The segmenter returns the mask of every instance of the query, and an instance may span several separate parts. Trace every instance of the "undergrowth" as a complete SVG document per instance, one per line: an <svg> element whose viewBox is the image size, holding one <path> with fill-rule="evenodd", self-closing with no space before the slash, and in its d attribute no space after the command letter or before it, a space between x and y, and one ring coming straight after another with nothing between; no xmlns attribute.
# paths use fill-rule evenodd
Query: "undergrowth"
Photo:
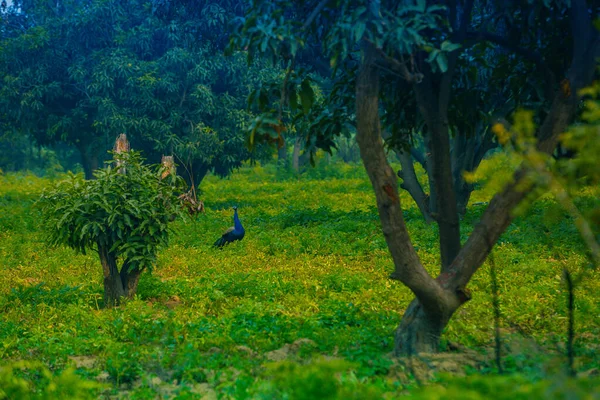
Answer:
<svg viewBox="0 0 600 400"><path fill-rule="evenodd" d="M474 298L456 313L443 336L444 349L472 353L481 360L475 366L459 365L452 375L434 374L431 383L420 389L417 373L391 357L393 332L412 297L408 289L387 278L393 267L381 232L372 189L361 165L323 166L305 176L278 174L270 167L245 167L225 181L209 176L202 185L207 213L190 220L176 222L171 247L161 250L155 272L142 275L137 298L116 309L102 308L102 274L96 254L76 255L66 248L49 248L39 227L40 216L34 202L53 181L25 174L0 175L0 260L3 270L0 279L0 398L54 398L56 385L63 384L66 397L119 396L125 398L198 398L203 396L240 399L391 398L403 393L429 398L484 398L497 391L500 398L544 398L546 393L590 393L599 363L600 273L589 269L584 248L571 221L556 211L551 198L543 197L511 225L494 250L502 312L504 377L496 375L490 348L493 342L490 284L487 263L469 283ZM585 273L576 288L576 369L590 379L567 380L564 376L567 315L562 270L566 265L575 274ZM410 197L401 193L405 217L417 251L432 275L438 270L437 227L425 224ZM498 167L511 162L500 156L484 162L478 186L461 226L464 241L494 192ZM232 205L239 206L240 217L246 229L245 239L218 251L210 246L226 227L232 226ZM599 207L598 188L583 190L577 200L584 208Z"/></svg>

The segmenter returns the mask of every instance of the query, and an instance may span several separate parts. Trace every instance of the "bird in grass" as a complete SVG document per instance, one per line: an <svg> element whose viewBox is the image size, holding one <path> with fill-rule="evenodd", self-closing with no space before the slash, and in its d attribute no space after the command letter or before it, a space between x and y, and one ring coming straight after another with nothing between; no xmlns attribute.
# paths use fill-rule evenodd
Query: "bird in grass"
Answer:
<svg viewBox="0 0 600 400"><path fill-rule="evenodd" d="M237 240L242 240L245 234L245 231L240 220L238 215L237 206L233 206L234 214L234 226L225 231L219 239L214 243L214 247L222 248L226 244L233 242Z"/></svg>

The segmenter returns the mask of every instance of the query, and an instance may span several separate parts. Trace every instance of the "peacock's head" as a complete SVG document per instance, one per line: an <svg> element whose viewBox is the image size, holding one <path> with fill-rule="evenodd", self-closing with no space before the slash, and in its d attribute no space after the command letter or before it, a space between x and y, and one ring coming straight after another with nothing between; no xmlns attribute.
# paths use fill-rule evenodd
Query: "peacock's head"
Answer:
<svg viewBox="0 0 600 400"><path fill-rule="evenodd" d="M236 211L237 211L238 207L237 206L233 206L233 210Z"/></svg>

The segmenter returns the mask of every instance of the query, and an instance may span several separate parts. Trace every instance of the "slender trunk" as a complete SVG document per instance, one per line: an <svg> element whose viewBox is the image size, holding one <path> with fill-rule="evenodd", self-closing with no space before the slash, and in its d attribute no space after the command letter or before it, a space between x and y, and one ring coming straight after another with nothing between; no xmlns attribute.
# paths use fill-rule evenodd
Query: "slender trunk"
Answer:
<svg viewBox="0 0 600 400"><path fill-rule="evenodd" d="M292 160L292 164L293 170L297 173L299 173L299 163L301 144L301 140L302 140L300 136L298 136L295 141L293 151Z"/></svg>
<svg viewBox="0 0 600 400"><path fill-rule="evenodd" d="M111 246L107 244L98 243L98 251L103 270L104 280L104 303L106 307L110 307L119 305L121 297L126 295L121 278L118 270L116 256L115 254L110 252L109 250Z"/></svg>
<svg viewBox="0 0 600 400"><path fill-rule="evenodd" d="M430 213L435 220L438 214L438 198L436 188L435 178L432 167L434 163L433 164L432 158L432 154L430 150L430 135L428 134L426 139L425 148L424 164L427 173L429 186L429 209Z"/></svg>
<svg viewBox="0 0 600 400"><path fill-rule="evenodd" d="M427 196L417 178L411 154L407 151L398 151L396 153L402 167L398 174L403 180L401 187L409 193L417 205L423 216L428 224L434 221L429 210L429 196Z"/></svg>
<svg viewBox="0 0 600 400"><path fill-rule="evenodd" d="M454 259L460 250L460 228L458 211L453 181L451 164L449 129L447 117L438 110L438 103L433 95L433 89L428 79L415 85L416 96L420 111L426 122L429 132L429 141L428 145L431 155L428 161L431 193L436 195L436 207L434 216L439 228L439 237L442 271L446 269Z"/></svg>

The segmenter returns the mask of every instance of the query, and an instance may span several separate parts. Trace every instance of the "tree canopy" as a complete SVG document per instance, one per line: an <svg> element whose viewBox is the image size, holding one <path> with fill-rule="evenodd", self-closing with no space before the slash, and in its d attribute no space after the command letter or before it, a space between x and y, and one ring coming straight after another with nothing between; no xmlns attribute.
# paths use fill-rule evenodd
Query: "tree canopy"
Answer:
<svg viewBox="0 0 600 400"><path fill-rule="evenodd" d="M243 126L247 125L251 116L245 109L245 99L252 85L277 73L277 69L259 63L248 69L241 56L224 57L222 53L227 24L240 9L237 2L215 4L208 2L169 2L134 0L126 2L110 0L93 2L67 1L51 5L44 3L27 5L3 16L8 22L0 54L0 67L6 74L0 87L5 118L19 133L31 135L40 144L66 143L74 146L80 151L84 168L88 179L117 135L127 133L134 147L144 151L149 158L158 161L161 154L174 153L199 184L208 170L225 177L251 155L244 146Z"/></svg>

